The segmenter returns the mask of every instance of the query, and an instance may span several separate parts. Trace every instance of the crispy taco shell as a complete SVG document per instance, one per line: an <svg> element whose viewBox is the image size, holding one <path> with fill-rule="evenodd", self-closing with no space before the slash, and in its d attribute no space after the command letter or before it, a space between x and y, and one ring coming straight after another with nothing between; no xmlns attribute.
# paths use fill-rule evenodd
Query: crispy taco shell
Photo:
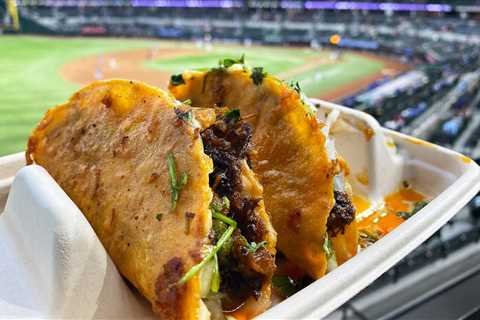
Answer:
<svg viewBox="0 0 480 320"><path fill-rule="evenodd" d="M264 189L266 207L272 216L272 223L278 234L278 249L313 277L318 278L325 274L327 267L327 257L324 250L327 228L327 220L335 202L333 181L336 169L336 161L329 158L326 148L326 138L321 130L324 124L317 121L315 114L297 91L275 78L264 74L259 74L257 69L255 76L248 68L231 67L213 69L206 72L195 71L183 73L181 83L170 84L169 89L178 100L191 99L193 107L226 106L239 109L243 118L247 120L254 128L253 139L254 153L251 157L252 168L259 177Z"/></svg>
<svg viewBox="0 0 480 320"><path fill-rule="evenodd" d="M212 218L209 206L213 195L209 182L209 175L212 171L212 160L205 154L199 131L192 123L180 119L174 108L187 108L165 92L142 83L122 80L112 80L93 83L74 94L67 102L48 111L30 137L26 154L28 164L35 163L45 168L83 212L119 270L151 303L154 311L163 319L192 319L207 318L208 314L200 296L200 272L181 286L177 283L185 273L202 259L212 226ZM175 209L172 209L171 188L166 158L168 154L173 154L178 174L186 172L188 180L181 190ZM262 305L250 300L243 306L244 310L255 310L254 316L268 307L270 295L270 279L265 280L260 294ZM261 194L261 188L247 166L245 180L251 182L244 192ZM200 125L207 126L215 120L215 113L211 110L201 110L199 114ZM271 226L261 200L255 211L266 225ZM269 248L274 254L275 234L270 227L266 236L269 241Z"/></svg>

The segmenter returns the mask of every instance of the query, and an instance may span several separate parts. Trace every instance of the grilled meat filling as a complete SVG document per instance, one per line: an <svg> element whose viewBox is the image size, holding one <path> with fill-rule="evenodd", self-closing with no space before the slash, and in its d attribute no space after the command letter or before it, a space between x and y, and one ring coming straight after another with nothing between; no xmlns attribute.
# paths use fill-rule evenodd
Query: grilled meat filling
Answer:
<svg viewBox="0 0 480 320"><path fill-rule="evenodd" d="M226 196L230 199L234 194L239 193L241 186L241 168L240 164L241 160L246 158L247 152L250 147L250 142L252 134L252 129L250 125L221 117L215 124L204 130L201 134L204 145L204 152L212 158L214 165L214 170L210 177L210 185L215 193L221 197Z"/></svg>
<svg viewBox="0 0 480 320"><path fill-rule="evenodd" d="M346 192L338 191L334 191L335 204L331 211L327 221L327 228L329 235L333 237L339 233L344 233L346 225L350 224L354 220L355 216L355 209L352 203L350 198Z"/></svg>
<svg viewBox="0 0 480 320"><path fill-rule="evenodd" d="M275 268L274 259L265 246L261 246L252 248L251 243L260 243L265 238L266 228L263 222L255 213L255 209L260 199L252 199L245 197L242 193L241 169L242 161L246 159L250 146L250 141L252 133L252 129L250 125L237 120L220 116L215 124L204 130L201 134L205 153L211 157L215 168L210 175L210 185L217 199L227 197L231 204L226 215L234 219L237 223L238 228L234 233L232 237L222 248L218 254L221 278L221 292L226 294L222 301L224 311L232 311L241 306L241 303L251 296L258 297L262 285L265 279L273 274ZM227 226L222 221L214 220L213 228L216 240L222 235Z"/></svg>

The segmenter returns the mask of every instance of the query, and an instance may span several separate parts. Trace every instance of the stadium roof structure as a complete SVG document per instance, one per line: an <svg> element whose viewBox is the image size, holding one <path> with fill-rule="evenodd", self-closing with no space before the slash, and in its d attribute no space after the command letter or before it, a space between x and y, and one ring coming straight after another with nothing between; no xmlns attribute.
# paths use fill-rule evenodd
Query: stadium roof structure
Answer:
<svg viewBox="0 0 480 320"><path fill-rule="evenodd" d="M293 0L271 1L226 0L81 0L77 1L73 0L17 0L19 6L121 6L165 7L206 8L233 8L237 7L258 8L264 8L299 9L314 10L318 9L327 10L344 10L409 11L449 12L454 9L453 5L442 3L384 2L344 1L297 1Z"/></svg>
<svg viewBox="0 0 480 320"><path fill-rule="evenodd" d="M143 7L182 8L229 8L276 9L311 10L352 10L394 12L446 12L471 12L476 13L480 12L480 3L476 1L459 0L453 1L436 0L430 1L416 1L416 2L397 0L393 2L387 1L314 1L292 0L269 0L265 1L255 0L16 0L18 6L84 7L120 6Z"/></svg>

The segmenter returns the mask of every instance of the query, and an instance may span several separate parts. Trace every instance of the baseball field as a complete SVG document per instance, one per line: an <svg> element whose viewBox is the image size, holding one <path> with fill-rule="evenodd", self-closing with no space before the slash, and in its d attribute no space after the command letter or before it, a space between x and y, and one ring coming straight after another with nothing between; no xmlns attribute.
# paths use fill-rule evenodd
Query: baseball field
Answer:
<svg viewBox="0 0 480 320"><path fill-rule="evenodd" d="M24 36L0 36L0 156L24 150L27 137L44 112L49 108L66 100L77 89L90 81L112 78L125 78L144 81L153 85L165 88L172 73L178 73L185 69L216 66L220 58L231 57L235 58L245 54L247 64L251 66L263 66L266 71L273 74L286 81L299 81L303 90L310 96L333 100L355 93L373 81L382 77L402 72L406 67L396 61L372 55L324 49L316 49L292 47L267 47L201 43L152 40L92 38L59 38Z"/></svg>

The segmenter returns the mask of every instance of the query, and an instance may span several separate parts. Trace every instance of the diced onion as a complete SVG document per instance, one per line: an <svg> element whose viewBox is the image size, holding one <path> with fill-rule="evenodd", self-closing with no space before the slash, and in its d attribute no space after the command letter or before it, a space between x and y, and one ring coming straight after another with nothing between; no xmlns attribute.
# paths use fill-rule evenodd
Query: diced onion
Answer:
<svg viewBox="0 0 480 320"><path fill-rule="evenodd" d="M211 317L210 315L211 320L224 320L225 318L222 307L221 301L219 297L214 296L203 300L209 311L211 315Z"/></svg>
<svg viewBox="0 0 480 320"><path fill-rule="evenodd" d="M335 253L330 257L328 258L327 265L327 273L332 271L338 267L338 264L336 258Z"/></svg>
<svg viewBox="0 0 480 320"><path fill-rule="evenodd" d="M345 190L345 181L344 177L343 172L341 172L335 176L334 179L334 190L337 191L344 192Z"/></svg>
<svg viewBox="0 0 480 320"><path fill-rule="evenodd" d="M209 310L202 300L200 300L199 317L198 319L201 320L211 320L211 314Z"/></svg>

